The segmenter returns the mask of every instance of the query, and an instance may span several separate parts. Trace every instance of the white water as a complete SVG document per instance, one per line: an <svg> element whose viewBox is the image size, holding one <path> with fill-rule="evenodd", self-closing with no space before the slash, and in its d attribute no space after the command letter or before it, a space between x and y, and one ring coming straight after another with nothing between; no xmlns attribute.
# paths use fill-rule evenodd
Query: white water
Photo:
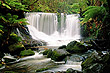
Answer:
<svg viewBox="0 0 110 73"><path fill-rule="evenodd" d="M83 62L78 62L68 61L65 65L65 62L64 61L60 62L56 62L51 60L51 58L47 58L44 56L42 55L44 54L40 54L37 52L35 52L35 55L22 58L20 58L20 59L17 63L10 65L9 69L13 69L13 70L17 68L19 73L20 68L25 68L23 67L27 68L27 72L25 73L35 73L35 70L45 68L49 68L49 69L43 72L38 72L41 73L51 73L51 72L55 73L59 71L65 71L69 68L71 68L75 70L81 71L82 70L81 63ZM3 67L4 69L4 66Z"/></svg>
<svg viewBox="0 0 110 73"><path fill-rule="evenodd" d="M60 30L62 31L57 31L59 30L57 18L57 14L55 13L26 13L26 19L28 19L28 23L31 25L28 25L28 28L33 39L39 40L43 40L49 43L47 44L50 46L56 46L67 45L67 43L69 43L71 41L80 39L80 26L79 22L78 15L74 14L70 15L66 15L66 21L64 21L64 14L61 15L61 26Z"/></svg>

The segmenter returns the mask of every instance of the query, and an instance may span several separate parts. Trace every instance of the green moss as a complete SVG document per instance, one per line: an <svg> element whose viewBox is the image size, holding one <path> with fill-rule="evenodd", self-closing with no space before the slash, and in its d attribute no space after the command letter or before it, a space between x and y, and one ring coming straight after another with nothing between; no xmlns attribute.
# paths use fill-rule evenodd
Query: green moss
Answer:
<svg viewBox="0 0 110 73"><path fill-rule="evenodd" d="M0 64L0 69L2 66L2 64Z"/></svg>
<svg viewBox="0 0 110 73"><path fill-rule="evenodd" d="M49 53L47 52L52 52L52 50L50 49L48 49L44 51L43 54L43 55L47 55Z"/></svg>
<svg viewBox="0 0 110 73"><path fill-rule="evenodd" d="M34 51L33 51L30 49L26 50L20 52L20 56L30 56L35 54Z"/></svg>
<svg viewBox="0 0 110 73"><path fill-rule="evenodd" d="M36 70L36 72L39 72L44 71L49 69L47 68L44 68Z"/></svg>
<svg viewBox="0 0 110 73"><path fill-rule="evenodd" d="M56 51L53 51L53 53L51 57L51 59L52 59L56 61L60 60L61 55Z"/></svg>
<svg viewBox="0 0 110 73"><path fill-rule="evenodd" d="M48 50L47 57L50 58L53 56L53 51L52 50Z"/></svg>
<svg viewBox="0 0 110 73"><path fill-rule="evenodd" d="M66 50L71 53L81 53L86 51L86 47L81 43L76 41L73 41L71 42L67 45Z"/></svg>
<svg viewBox="0 0 110 73"><path fill-rule="evenodd" d="M60 61L63 59L64 59L65 55L62 55L55 50L53 51L50 49L46 50L43 52L43 55L47 55L47 57L53 59L51 60Z"/></svg>

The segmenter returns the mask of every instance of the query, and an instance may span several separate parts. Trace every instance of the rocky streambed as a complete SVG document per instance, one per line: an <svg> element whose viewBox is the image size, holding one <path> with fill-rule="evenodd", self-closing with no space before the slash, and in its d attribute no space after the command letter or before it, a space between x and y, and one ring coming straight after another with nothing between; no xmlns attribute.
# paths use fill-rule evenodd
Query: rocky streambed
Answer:
<svg viewBox="0 0 110 73"><path fill-rule="evenodd" d="M84 44L75 41L71 41L67 46L65 45L58 47L52 47L48 46L43 47L39 47L39 52L34 51L35 53L35 55L25 57L18 59L17 60L13 62L9 62L5 64L4 63L3 69L0 69L0 72L2 73L6 72L17 73L109 73L110 65L110 55L109 48L100 50L102 49L97 50L97 44L96 47L94 47L93 43L92 46L89 44L84 43ZM98 43L94 43L96 44Z"/></svg>
<svg viewBox="0 0 110 73"><path fill-rule="evenodd" d="M37 52L35 52L35 55L22 58L19 58L21 59L17 62L12 64L8 64L3 70L0 71L3 72L14 71L16 73L35 73L39 70L41 69L45 69L46 70L41 72L41 73L48 72L56 72L61 71L59 72L65 71L69 68L70 68L81 71L81 62L71 62L73 61L69 62L69 60L66 64L65 61L56 62L52 60L50 59L52 58L47 58L44 56L42 55L44 54L40 54Z"/></svg>

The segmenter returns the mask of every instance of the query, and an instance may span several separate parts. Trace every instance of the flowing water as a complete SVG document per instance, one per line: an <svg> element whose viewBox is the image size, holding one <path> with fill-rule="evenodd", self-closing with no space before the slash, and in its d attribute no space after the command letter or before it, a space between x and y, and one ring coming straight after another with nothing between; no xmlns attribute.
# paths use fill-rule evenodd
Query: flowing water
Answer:
<svg viewBox="0 0 110 73"><path fill-rule="evenodd" d="M36 70L44 68L49 68L49 69L42 72L38 72L41 73L45 73L45 72L49 73L53 72L54 73L59 71L63 72L61 71L65 71L69 68L73 68L75 70L81 71L81 62L74 62L70 60L67 60L69 61L65 63L64 61L60 62L57 62L53 61L49 58L47 58L41 54L40 54L37 52L35 52L35 55L22 58L19 59L19 62L12 64L8 65L5 69L6 70L11 71L9 70L14 71L20 73L37 73Z"/></svg>
<svg viewBox="0 0 110 73"><path fill-rule="evenodd" d="M78 16L77 14L73 14L67 15L66 13L65 17L63 13L61 15L61 22L60 27L59 27L57 15L56 13L26 13L26 19L27 19L29 24L28 27L30 33L33 39L38 40L42 40L48 42L48 46L52 47L52 48L56 46L57 46L57 48L62 45L66 45L71 41L75 40L79 40L80 38L80 26ZM73 69L81 71L81 62L76 62L69 60L65 63L66 62L55 62L53 61L49 58L45 58L45 56L42 56L44 55L37 53L39 52L35 52L35 55L22 58L19 59L18 63L13 64L9 65L10 66L5 69L11 70L18 71L16 72L23 73L35 73L35 70L43 68L49 68L49 70L45 70L49 72L49 71L53 72L60 71L65 71L69 68L73 68ZM65 18L66 15L66 20ZM41 73L43 73L42 71Z"/></svg>
<svg viewBox="0 0 110 73"><path fill-rule="evenodd" d="M47 42L48 42L48 46L55 46L68 45L66 44L73 40L79 40L80 38L80 26L78 16L79 15L75 14L66 15L66 19L63 17L65 17L63 13L61 15L61 24L58 24L58 20L57 15L56 13L26 13L26 19L29 21L27 22L31 25L28 25L28 28L33 39L39 40L43 40ZM62 27L59 27L60 26Z"/></svg>

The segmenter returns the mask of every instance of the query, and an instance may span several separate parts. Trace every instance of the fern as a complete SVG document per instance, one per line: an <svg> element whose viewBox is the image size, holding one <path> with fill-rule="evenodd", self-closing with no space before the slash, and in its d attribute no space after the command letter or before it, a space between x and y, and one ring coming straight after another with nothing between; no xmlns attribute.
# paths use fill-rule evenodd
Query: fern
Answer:
<svg viewBox="0 0 110 73"><path fill-rule="evenodd" d="M84 23L88 22L90 18L94 18L98 16L98 15L103 16L104 13L105 15L106 11L105 7L95 6L90 6L85 9L86 10L83 14L84 17L85 15L85 17L83 21Z"/></svg>

